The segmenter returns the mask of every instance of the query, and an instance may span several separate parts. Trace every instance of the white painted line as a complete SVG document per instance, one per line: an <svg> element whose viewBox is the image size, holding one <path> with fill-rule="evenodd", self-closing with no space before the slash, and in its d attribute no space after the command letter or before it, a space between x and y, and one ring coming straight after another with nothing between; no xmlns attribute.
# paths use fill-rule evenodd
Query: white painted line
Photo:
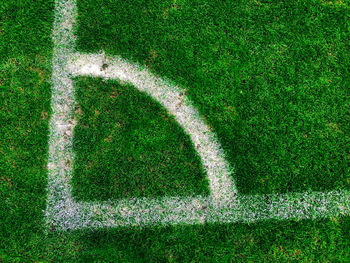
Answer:
<svg viewBox="0 0 350 263"><path fill-rule="evenodd" d="M75 123L72 118L75 101L74 96L73 84L66 67L69 56L73 53L74 49L75 39L72 29L76 12L76 6L75 1L68 0L66 1L57 0L56 3L55 19L52 36L54 47L54 51L52 61L52 92L51 103L52 113L49 125L49 146L48 169L47 201L46 216L48 225L53 226L59 226L60 222L79 216L80 212L80 207L73 201L70 181L72 172L71 165L74 159L72 148L72 134Z"/></svg>
<svg viewBox="0 0 350 263"><path fill-rule="evenodd" d="M74 154L72 150L72 140L73 130L76 122L73 118L73 110L75 106L74 87L71 78L74 71L71 67L73 63L68 63L68 59L74 59L74 45L75 37L72 30L76 14L76 6L74 1L70 0L61 1L57 0L53 36L54 48L52 82L53 86L51 106L53 111L50 122L49 154L48 171L48 196L46 214L48 225L55 225L64 228L74 228L79 226L80 222L95 222L95 211L106 208L106 204L74 202L72 195L71 181L72 177L72 165L74 161ZM138 211L132 204L136 202L140 207L147 207L155 213L160 213L155 210L163 207L162 213L166 214L167 221L174 222L185 220L185 222L205 222L201 212L202 207L213 205L218 208L223 205L227 206L235 201L236 191L233 183L229 177L231 172L229 167L225 161L223 153L214 135L200 118L198 113L189 103L186 97L180 98L180 89L163 80L152 75L146 70L141 72L132 64L119 60L123 67L120 77L121 80L130 81L142 91L150 93L175 114L195 142L196 149L200 151L203 163L208 173L212 195L206 199L200 196L179 199L176 197L172 198L148 199L134 199L126 202L134 209L128 209L134 213ZM96 55L98 63L82 65L82 74L94 73L101 64L102 55ZM117 208L113 209L108 205L108 209L116 214L121 213ZM115 204L119 206L126 200L121 200ZM113 71L115 64L109 70Z"/></svg>
<svg viewBox="0 0 350 263"><path fill-rule="evenodd" d="M79 202L75 203L76 209L76 214L71 214L69 218L63 210L54 215L56 224L63 230L73 229L94 228L128 226L144 226L158 224L166 225L175 224L231 223L253 223L265 220L290 220L315 219L339 216L350 216L349 191L333 191L326 193L319 192L299 193L293 193L278 195L239 195L241 206L225 207L217 208L211 205L210 198L187 198L171 197L155 199L151 198L143 198L125 199L117 201L93 202Z"/></svg>
<svg viewBox="0 0 350 263"><path fill-rule="evenodd" d="M187 98L179 87L171 84L171 83L153 75L149 70L136 64L132 64L119 57L106 58L104 54L84 54L76 53L71 58L68 67L73 76L85 75L97 77L102 77L106 79L115 79L130 83L156 100L172 115L190 137L200 157L208 177L211 196L217 207L224 206L236 199L237 191L232 178L232 169L225 159L224 153L215 135L201 117L199 113ZM103 64L109 65L105 70L101 69Z"/></svg>
<svg viewBox="0 0 350 263"><path fill-rule="evenodd" d="M48 175L46 219L48 227L64 230L71 229L111 227L135 225L142 226L156 224L201 224L205 222L215 223L252 222L269 219L313 219L341 215L350 215L350 193L346 190L341 190L325 193L317 192L295 193L272 195L237 195L237 191L230 177L232 170L225 160L224 155L214 134L200 117L198 112L186 97L180 94L181 89L167 81L153 75L146 69L117 57L105 59L103 54L83 54L75 53L74 48L75 37L72 30L76 13L76 4L74 0L56 0L55 22L53 32L54 53L52 67L52 95L51 106L53 111L50 122ZM73 129L77 122L73 119L73 110L75 106L74 87L71 78L79 75L88 75L118 80L131 83L141 91L147 93L161 103L175 118L191 138L207 172L210 183L211 196L148 198L136 198L98 202L78 202L73 199L71 186L72 166L75 157L72 148ZM110 65L102 71L102 62Z"/></svg>

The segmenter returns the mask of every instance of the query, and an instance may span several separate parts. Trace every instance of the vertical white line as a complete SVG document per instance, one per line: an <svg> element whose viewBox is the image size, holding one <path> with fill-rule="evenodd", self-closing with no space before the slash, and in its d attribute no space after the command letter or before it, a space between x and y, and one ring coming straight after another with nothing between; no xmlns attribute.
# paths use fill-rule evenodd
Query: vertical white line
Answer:
<svg viewBox="0 0 350 263"><path fill-rule="evenodd" d="M67 62L70 56L74 52L75 38L73 31L73 25L75 21L76 11L76 2L73 0L56 0L55 5L55 17L52 35L53 44L52 73L52 88L51 103L52 113L49 125L49 147L48 168L47 203L46 216L48 225L56 225L62 222L76 221L80 213L80 207L73 201L71 185L72 164L74 158L72 150L72 138L75 122L73 118L73 109L75 104L73 84L71 79L67 70Z"/></svg>

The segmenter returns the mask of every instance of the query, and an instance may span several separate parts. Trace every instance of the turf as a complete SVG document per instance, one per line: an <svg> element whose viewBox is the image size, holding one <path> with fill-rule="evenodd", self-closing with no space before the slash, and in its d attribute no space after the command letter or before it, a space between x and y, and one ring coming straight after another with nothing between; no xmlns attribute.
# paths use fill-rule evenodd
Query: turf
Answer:
<svg viewBox="0 0 350 263"><path fill-rule="evenodd" d="M51 55L52 49L51 34L53 19L53 1L1 1L0 10L0 201L0 262L21 262L33 259L38 260L45 252L42 228L44 222L43 211L45 207L46 195L48 136L48 122L50 115L50 99Z"/></svg>
<svg viewBox="0 0 350 263"><path fill-rule="evenodd" d="M0 177L0 262L176 262L340 262L350 262L350 221L348 217L327 218L323 220L283 221L268 221L251 225L241 224L160 227L107 229L99 231L78 231L63 233L51 230L47 236L44 233L44 214L46 195L45 190L47 177L48 123L51 114L50 105L50 88L52 44L50 35L52 29L54 4L52 0L20 1L2 0L0 8ZM339 18L350 13L345 2L338 1L331 4L327 2L312 2L308 8L319 8ZM349 80L347 53L338 54L335 66L339 71L343 85L333 86L341 90ZM344 136L348 136L350 131L339 125L329 127L328 133L333 134L332 130L340 126ZM310 31L318 16L305 18L305 23L310 23ZM349 117L348 112L339 110L345 124ZM348 35L346 23L344 31L338 31L345 39ZM257 15L254 9L246 9L250 16ZM343 96L345 103L338 106L348 105L347 97ZM310 87L317 87L316 83L310 80ZM314 61L309 56L305 53L305 60ZM330 102L338 97L326 96ZM266 7L269 3L255 2ZM335 36L330 43L337 43ZM323 32L325 26L315 32ZM319 74L324 74L320 67ZM329 23L334 27L337 23ZM327 148L322 148L326 154ZM248 146L244 152L250 150ZM255 105L254 101L249 104Z"/></svg>
<svg viewBox="0 0 350 263"><path fill-rule="evenodd" d="M279 193L310 190L321 191L343 188L349 189L350 183L349 159L350 155L349 118L350 114L349 69L349 15L348 8L332 5L323 5L315 0L307 4L303 1L150 1L142 0L136 1L83 0L78 2L79 12L77 33L78 37L78 50L86 52L104 51L110 55L120 55L149 67L156 73L170 78L185 88L187 94L216 132L231 164L236 170L234 178L241 193Z"/></svg>
<svg viewBox="0 0 350 263"><path fill-rule="evenodd" d="M208 182L199 157L196 153L189 137L160 104L131 86L127 86L111 82L106 83L100 79L88 78L81 78L75 82L77 103L76 114L78 122L74 132L74 150L76 154L73 170L73 193L78 200L105 200L109 198L174 196L209 195Z"/></svg>

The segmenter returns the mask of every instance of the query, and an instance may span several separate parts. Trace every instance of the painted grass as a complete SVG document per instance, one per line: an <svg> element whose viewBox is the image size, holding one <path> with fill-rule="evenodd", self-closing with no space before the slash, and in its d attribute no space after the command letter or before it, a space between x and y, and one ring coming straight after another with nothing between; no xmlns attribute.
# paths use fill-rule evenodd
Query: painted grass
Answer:
<svg viewBox="0 0 350 263"><path fill-rule="evenodd" d="M182 226L162 228L122 228L109 231L59 233L51 230L48 236L43 235L44 214L46 195L45 191L47 174L47 136L50 111L50 65L52 48L50 37L53 19L53 1L22 1L17 4L10 0L3 0L0 7L0 177L0 262L87 262L91 261L110 262L182 262L199 261L274 262L288 262L292 261L309 262L346 262L350 260L350 219L345 217L313 221L269 221L253 225L240 224L192 226ZM348 14L346 7L337 7L333 4L328 7L342 10ZM347 63L340 61L340 65L346 74ZM343 119L349 118L346 113Z"/></svg>
<svg viewBox="0 0 350 263"><path fill-rule="evenodd" d="M348 8L331 5L326 6L314 1L307 5L302 1L270 1L265 3L253 1L113 1L104 0L94 1L78 1L78 50L86 52L96 52L103 50L108 54L120 55L148 66L155 72L170 78L187 89L187 94L217 133L230 163L236 170L235 181L240 192L248 194L298 192L309 190L322 191L349 187L350 130L349 121L350 112L349 73Z"/></svg>

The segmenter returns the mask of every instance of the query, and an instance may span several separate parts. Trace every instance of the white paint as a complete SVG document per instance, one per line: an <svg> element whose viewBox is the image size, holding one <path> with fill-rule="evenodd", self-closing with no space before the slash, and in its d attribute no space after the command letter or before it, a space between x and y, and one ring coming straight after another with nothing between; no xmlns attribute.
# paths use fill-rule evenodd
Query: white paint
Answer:
<svg viewBox="0 0 350 263"><path fill-rule="evenodd" d="M73 76L87 75L109 79L117 79L132 84L142 92L144 92L158 101L161 105L167 109L170 114L174 116L176 121L181 125L183 129L190 137L200 157L209 180L209 185L212 199L216 206L225 206L229 202L234 202L237 191L231 177L232 170L229 165L225 160L224 153L215 135L201 117L199 113L183 93L180 88L160 78L155 76L146 69L136 64L132 64L119 57L108 58L103 54L84 54L76 53L71 58L68 67ZM104 71L101 67L105 62L108 66Z"/></svg>
<svg viewBox="0 0 350 263"><path fill-rule="evenodd" d="M54 50L52 62L52 95L51 102L52 114L49 125L50 132L49 137L48 179L47 193L48 192L46 213L47 225L64 228L63 222L70 225L70 227L74 227L74 222L78 221L82 215L80 206L75 203L72 196L72 191L70 182L71 176L71 164L74 159L74 155L72 151L72 136L69 136L73 130L75 122L71 117L73 112L73 108L75 103L73 85L72 81L66 69L67 62L69 55L73 53L74 49L75 37L71 29L74 22L74 18L76 13L76 6L74 1L69 0L65 1L57 0L56 3L55 22L53 26L53 37Z"/></svg>
<svg viewBox="0 0 350 263"><path fill-rule="evenodd" d="M53 111L49 126L50 130L49 147L48 178L48 195L46 212L47 226L63 230L72 229L110 227L133 225L168 224L200 224L206 222L230 223L235 222L253 222L269 219L313 219L331 216L350 214L350 192L345 190L334 191L327 193L316 192L294 193L275 195L238 195L233 182L230 178L231 169L225 160L223 152L214 134L201 118L198 112L186 97L180 95L181 89L167 81L153 75L146 69L126 61L119 57L107 58L102 54L83 54L75 53L74 48L75 37L72 30L76 13L76 4L74 0L56 0L55 22L53 32L54 53L52 67L52 95L51 106ZM211 196L207 197L197 196L192 197L136 198L98 202L78 202L74 200L70 183L72 175L72 164L74 160L74 154L72 150L72 142L73 130L77 120L73 119L73 110L75 106L74 89L71 77L79 75L88 75L102 77L106 79L117 79L123 82L128 82L157 100L171 113L191 138L207 172L210 183ZM102 66L106 61L109 66L103 71Z"/></svg>

